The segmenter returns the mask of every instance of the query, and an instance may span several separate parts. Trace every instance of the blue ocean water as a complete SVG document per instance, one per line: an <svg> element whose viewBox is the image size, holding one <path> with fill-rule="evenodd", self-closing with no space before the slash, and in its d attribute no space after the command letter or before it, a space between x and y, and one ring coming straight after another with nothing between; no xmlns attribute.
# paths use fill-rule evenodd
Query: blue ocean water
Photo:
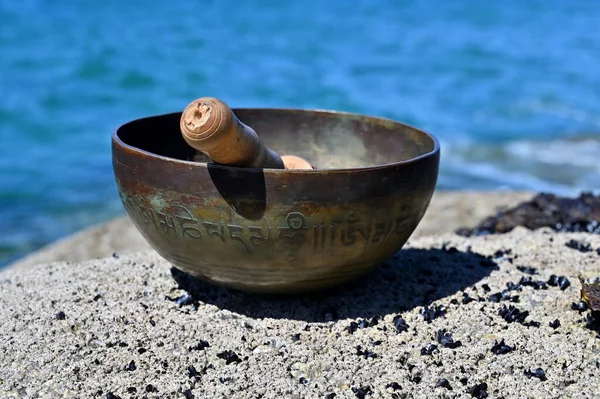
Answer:
<svg viewBox="0 0 600 399"><path fill-rule="evenodd" d="M81 228L124 213L114 186L110 154L110 135L117 126L134 118L181 110L195 97L216 96L235 106L327 108L393 118L428 130L440 138L443 150L439 189L527 189L569 194L600 188L600 9L596 0L582 1L534 0L519 2L452 1L447 2L380 0L279 2L220 0L155 2L106 0L102 1L1 0L0 11L0 265Z"/></svg>

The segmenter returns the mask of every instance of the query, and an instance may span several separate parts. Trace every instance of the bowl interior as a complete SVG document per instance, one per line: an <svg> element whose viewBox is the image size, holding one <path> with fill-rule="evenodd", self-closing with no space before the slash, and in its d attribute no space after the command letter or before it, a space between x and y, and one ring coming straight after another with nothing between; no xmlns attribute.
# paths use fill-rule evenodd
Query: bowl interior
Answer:
<svg viewBox="0 0 600 399"><path fill-rule="evenodd" d="M283 109L234 109L235 113L240 120L253 128L267 146L282 155L291 154L303 157L308 160L320 170L331 169L365 168L407 161L431 153L439 147L433 137L419 130L394 121L354 114L324 111L289 110ZM122 142L143 151L179 160L206 160L185 142L178 130L180 113L173 113L156 117L141 119L122 126L117 133Z"/></svg>

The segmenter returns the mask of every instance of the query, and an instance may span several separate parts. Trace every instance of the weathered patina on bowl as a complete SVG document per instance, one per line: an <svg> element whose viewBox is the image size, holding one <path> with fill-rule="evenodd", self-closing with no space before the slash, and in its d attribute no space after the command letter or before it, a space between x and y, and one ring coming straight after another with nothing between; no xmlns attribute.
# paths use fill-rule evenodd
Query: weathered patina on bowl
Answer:
<svg viewBox="0 0 600 399"><path fill-rule="evenodd" d="M280 154L294 154L305 158L319 169L311 170L244 169L194 161L196 152L184 142L179 129L180 112L132 121L118 128L112 138L113 164L118 189L125 208L134 224L157 252L178 268L208 282L249 292L290 293L321 289L355 279L387 260L403 246L424 215L436 185L440 153L439 144L434 137L419 130L391 120L346 113L312 110L268 109L233 109L238 118L255 129L264 143Z"/></svg>

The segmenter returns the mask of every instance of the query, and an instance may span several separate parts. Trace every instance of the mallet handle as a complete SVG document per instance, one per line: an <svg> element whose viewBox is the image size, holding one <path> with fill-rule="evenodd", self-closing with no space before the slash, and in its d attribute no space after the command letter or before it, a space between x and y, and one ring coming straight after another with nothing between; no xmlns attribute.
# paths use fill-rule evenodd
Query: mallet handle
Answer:
<svg viewBox="0 0 600 399"><path fill-rule="evenodd" d="M194 148L205 153L215 162L226 165L243 167L284 169L285 165L280 156L275 152L263 145L255 131L250 127L242 123L235 115L229 106L216 98L204 97L195 100L184 109L180 122L180 126L182 134L187 143Z"/></svg>

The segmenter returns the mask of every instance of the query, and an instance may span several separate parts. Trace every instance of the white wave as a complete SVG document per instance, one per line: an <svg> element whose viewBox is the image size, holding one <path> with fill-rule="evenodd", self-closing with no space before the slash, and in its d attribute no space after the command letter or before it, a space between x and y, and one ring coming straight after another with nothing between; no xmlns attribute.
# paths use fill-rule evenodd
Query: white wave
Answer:
<svg viewBox="0 0 600 399"><path fill-rule="evenodd" d="M442 141L441 185L451 183L452 187L482 184L488 187L548 191L563 195L571 195L583 191L598 191L600 187L600 139L584 138L586 139L563 139L547 141L517 141L493 144L478 144L464 141L456 142Z"/></svg>

